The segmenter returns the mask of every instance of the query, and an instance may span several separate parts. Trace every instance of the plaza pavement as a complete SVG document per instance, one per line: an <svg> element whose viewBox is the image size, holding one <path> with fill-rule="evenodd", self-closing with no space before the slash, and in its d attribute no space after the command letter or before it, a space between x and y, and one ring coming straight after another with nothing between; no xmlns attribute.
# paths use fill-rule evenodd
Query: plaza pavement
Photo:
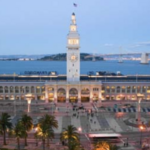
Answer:
<svg viewBox="0 0 150 150"><path fill-rule="evenodd" d="M94 113L93 118L90 114L88 117L87 112L81 110L75 111L73 111L72 106L72 104L57 104L57 106L51 105L52 104L47 105L40 102L41 103L36 103L33 105L31 105L31 112L29 113L33 118L35 122L35 125L38 121L39 120L37 118L42 116L47 113L50 114L55 115L59 125L58 129L54 130L56 134L58 134L62 132L68 125L73 125L78 129L80 126L82 129L82 135L85 133L124 133L139 132L139 129L134 127L127 126L124 122L124 120L131 117L135 117L135 113L124 113L121 117L117 117L116 114L119 115L121 114L117 113L109 112L106 110L102 110L95 107L91 104L83 104L87 111L92 109L93 115ZM17 113L21 110L27 111L27 103L25 102L20 103L22 105L17 104L14 109L13 102L11 105L10 102L4 103L6 104L0 105L1 111L1 112L5 112L10 111L10 113L13 117L12 118L13 125L20 117L21 113ZM149 120L149 114L147 113L142 113L142 117L147 118L145 119ZM83 136L81 141L88 141L88 139L87 138ZM13 116L15 115L15 110L16 108L16 112L17 116ZM145 107L146 105L147 104L142 105ZM77 114L74 117L73 114ZM80 104L77 105L80 106ZM40 141L39 144L40 146Z"/></svg>

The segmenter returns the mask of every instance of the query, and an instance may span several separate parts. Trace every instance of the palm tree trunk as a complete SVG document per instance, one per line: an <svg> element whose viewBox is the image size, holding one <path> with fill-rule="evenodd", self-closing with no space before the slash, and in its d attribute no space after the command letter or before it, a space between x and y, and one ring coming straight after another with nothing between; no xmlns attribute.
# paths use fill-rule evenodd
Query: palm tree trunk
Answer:
<svg viewBox="0 0 150 150"><path fill-rule="evenodd" d="M43 137L43 150L45 150L45 139Z"/></svg>
<svg viewBox="0 0 150 150"><path fill-rule="evenodd" d="M71 150L71 142L69 138L68 141L68 149Z"/></svg>
<svg viewBox="0 0 150 150"><path fill-rule="evenodd" d="M26 135L24 141L25 139L25 146L27 146L27 137Z"/></svg>
<svg viewBox="0 0 150 150"><path fill-rule="evenodd" d="M50 144L49 143L49 138L47 138L47 146L48 148Z"/></svg>
<svg viewBox="0 0 150 150"><path fill-rule="evenodd" d="M17 138L18 150L20 150L20 140L21 139Z"/></svg>
<svg viewBox="0 0 150 150"><path fill-rule="evenodd" d="M3 139L3 144L6 145L6 130L4 130Z"/></svg>

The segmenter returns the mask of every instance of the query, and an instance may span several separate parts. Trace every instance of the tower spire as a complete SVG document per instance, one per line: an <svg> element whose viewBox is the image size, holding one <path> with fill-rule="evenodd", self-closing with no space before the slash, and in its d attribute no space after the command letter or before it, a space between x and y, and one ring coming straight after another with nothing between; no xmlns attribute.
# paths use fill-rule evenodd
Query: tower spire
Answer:
<svg viewBox="0 0 150 150"><path fill-rule="evenodd" d="M77 29L75 13L72 13L71 20L70 29L69 33L67 37L67 42L68 40L67 45L67 81L71 82L74 81L80 81L80 37L77 31Z"/></svg>
<svg viewBox="0 0 150 150"><path fill-rule="evenodd" d="M71 18L73 26L74 25L76 24L76 17L74 12L73 11Z"/></svg>

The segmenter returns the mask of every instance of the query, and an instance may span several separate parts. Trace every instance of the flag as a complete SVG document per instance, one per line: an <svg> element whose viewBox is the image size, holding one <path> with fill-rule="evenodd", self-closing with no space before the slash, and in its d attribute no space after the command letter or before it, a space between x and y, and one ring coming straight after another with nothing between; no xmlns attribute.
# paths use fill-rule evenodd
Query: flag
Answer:
<svg viewBox="0 0 150 150"><path fill-rule="evenodd" d="M74 5L72 6L77 7L77 4L75 3L72 4Z"/></svg>

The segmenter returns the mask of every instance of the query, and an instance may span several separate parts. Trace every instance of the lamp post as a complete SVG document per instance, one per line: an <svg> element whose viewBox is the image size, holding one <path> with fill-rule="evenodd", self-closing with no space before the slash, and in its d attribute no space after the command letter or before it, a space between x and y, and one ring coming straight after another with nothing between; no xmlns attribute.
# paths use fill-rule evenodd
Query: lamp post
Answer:
<svg viewBox="0 0 150 150"><path fill-rule="evenodd" d="M16 117L16 100L14 100L14 114Z"/></svg>
<svg viewBox="0 0 150 150"><path fill-rule="evenodd" d="M35 129L36 133L35 134L36 142L36 146L38 146L38 139L37 135L38 137L37 133L38 129L37 126Z"/></svg>
<svg viewBox="0 0 150 150"><path fill-rule="evenodd" d="M144 130L144 128L141 124L140 128L141 132L140 139L140 145L142 145L142 130Z"/></svg>
<svg viewBox="0 0 150 150"><path fill-rule="evenodd" d="M28 113L30 113L30 109L31 99L29 99L27 100L28 104Z"/></svg>
<svg viewBox="0 0 150 150"><path fill-rule="evenodd" d="M80 140L80 133L82 132L82 128L80 127L78 128L79 136L79 142Z"/></svg>

